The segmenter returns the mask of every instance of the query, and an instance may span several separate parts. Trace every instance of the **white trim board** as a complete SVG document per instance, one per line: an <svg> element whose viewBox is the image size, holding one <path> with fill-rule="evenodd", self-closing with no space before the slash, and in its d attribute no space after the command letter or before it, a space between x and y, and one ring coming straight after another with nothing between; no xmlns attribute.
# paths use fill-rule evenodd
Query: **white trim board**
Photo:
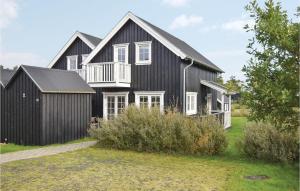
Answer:
<svg viewBox="0 0 300 191"><path fill-rule="evenodd" d="M125 24L129 19L130 19L147 32L165 46L170 50L183 59L187 58L187 55L184 53L174 45L165 38L163 37L150 27L143 21L130 12L128 12L114 28L105 37L90 54L83 63L83 65L84 65L90 62L96 55L111 39Z"/></svg>
<svg viewBox="0 0 300 191"><path fill-rule="evenodd" d="M48 68L52 68L53 66L64 53L71 45L75 40L78 37L79 38L85 43L93 50L95 47L91 42L78 31L77 30L64 46L58 53L50 63L49 62Z"/></svg>
<svg viewBox="0 0 300 191"><path fill-rule="evenodd" d="M228 90L224 88L217 86L212 83L211 83L208 81L204 80L200 80L200 84L202 84L215 90L218 91L223 94L229 94Z"/></svg>

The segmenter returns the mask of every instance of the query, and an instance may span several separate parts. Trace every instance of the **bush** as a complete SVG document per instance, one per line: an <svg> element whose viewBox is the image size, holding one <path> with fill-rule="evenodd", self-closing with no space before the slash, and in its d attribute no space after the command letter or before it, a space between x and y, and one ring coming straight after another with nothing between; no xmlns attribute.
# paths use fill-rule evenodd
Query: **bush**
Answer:
<svg viewBox="0 0 300 191"><path fill-rule="evenodd" d="M160 112L158 108L146 109L137 109L136 107L130 106L123 113L113 120L101 120L99 123L99 128L92 127L89 131L90 135L98 140L100 146L119 149L127 149L140 151L176 153L199 154L205 154L212 155L220 153L226 148L227 144L225 136L225 132L223 128L214 117L201 118L197 117L193 118L184 116L178 112L169 110L163 116Z"/></svg>
<svg viewBox="0 0 300 191"><path fill-rule="evenodd" d="M252 158L261 159L277 162L286 162L295 161L299 159L299 142L298 137L296 133L281 132L274 127L268 123L250 123L245 127L244 137L238 144L240 149L248 156Z"/></svg>

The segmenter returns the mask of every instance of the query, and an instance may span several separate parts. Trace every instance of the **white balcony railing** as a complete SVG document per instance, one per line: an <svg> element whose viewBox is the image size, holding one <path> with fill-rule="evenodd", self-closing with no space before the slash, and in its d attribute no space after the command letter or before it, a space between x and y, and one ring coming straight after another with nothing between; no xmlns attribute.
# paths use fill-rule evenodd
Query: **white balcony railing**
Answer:
<svg viewBox="0 0 300 191"><path fill-rule="evenodd" d="M87 64L86 68L87 72L87 81L89 84L110 83L115 83L116 86L121 83L124 84L130 84L131 82L131 66L132 65L123 63L115 62L105 62L101 63L93 63Z"/></svg>
<svg viewBox="0 0 300 191"><path fill-rule="evenodd" d="M82 77L83 80L86 80L86 69L75 69L74 71L78 73L80 77Z"/></svg>

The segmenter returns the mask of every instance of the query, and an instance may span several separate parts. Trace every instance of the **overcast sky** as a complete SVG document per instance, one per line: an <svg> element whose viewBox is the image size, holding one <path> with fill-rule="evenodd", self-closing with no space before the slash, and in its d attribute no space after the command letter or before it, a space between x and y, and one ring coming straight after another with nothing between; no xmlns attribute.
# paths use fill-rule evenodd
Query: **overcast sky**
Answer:
<svg viewBox="0 0 300 191"><path fill-rule="evenodd" d="M247 23L252 23L244 9L248 1L238 0L229 0L225 1L215 0L127 0L111 0L107 1L93 0L50 0L46 1L36 0L0 0L0 28L1 32L0 41L0 64L11 68L16 65L25 64L46 67L76 30L97 36L103 38L129 10L138 16L167 31L189 44L225 71L224 78L228 79L231 74L244 81L244 77L241 68L247 63L248 57L246 53L246 47L248 39L251 36L243 30L243 26ZM283 8L287 10L291 18L296 11L296 7L300 4L300 0L286 0L282 2Z"/></svg>

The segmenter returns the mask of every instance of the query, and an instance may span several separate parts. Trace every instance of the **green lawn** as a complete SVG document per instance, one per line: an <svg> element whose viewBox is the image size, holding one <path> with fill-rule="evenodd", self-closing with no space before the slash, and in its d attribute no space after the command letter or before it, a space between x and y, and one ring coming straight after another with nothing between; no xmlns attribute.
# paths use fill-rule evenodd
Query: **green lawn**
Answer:
<svg viewBox="0 0 300 191"><path fill-rule="evenodd" d="M222 190L253 191L257 190L262 191L299 191L299 186L298 181L299 177L297 165L284 165L248 160L246 157L239 154L234 145L236 140L241 136L242 128L246 122L246 118L239 118L233 118L233 127L227 131L227 135L229 139L229 146L225 153L221 156L210 157L208 156L192 156L172 155L152 153L141 153L129 151L122 151L96 148L96 147L45 157L7 163L1 165L1 180L0 185L2 190L189 190L218 191ZM251 175L265 175L271 178L264 180L248 180L243 177Z"/></svg>
<svg viewBox="0 0 300 191"><path fill-rule="evenodd" d="M0 147L0 154L4 154L5 153L19 151L33 149L45 147L52 146L58 146L62 144L55 144L44 146L30 146L18 145L10 143L8 144L1 144ZM83 138L65 143L66 144L77 143L87 141L93 140L95 139L88 137Z"/></svg>

